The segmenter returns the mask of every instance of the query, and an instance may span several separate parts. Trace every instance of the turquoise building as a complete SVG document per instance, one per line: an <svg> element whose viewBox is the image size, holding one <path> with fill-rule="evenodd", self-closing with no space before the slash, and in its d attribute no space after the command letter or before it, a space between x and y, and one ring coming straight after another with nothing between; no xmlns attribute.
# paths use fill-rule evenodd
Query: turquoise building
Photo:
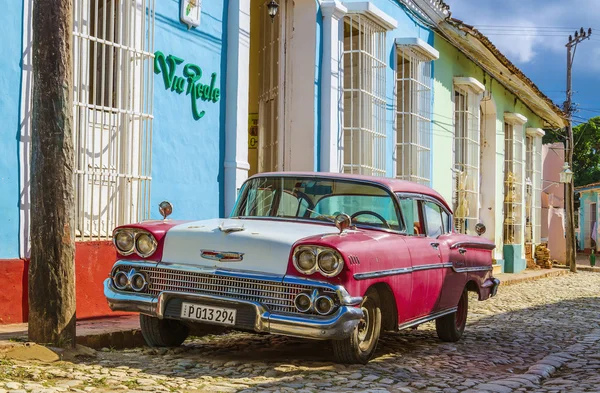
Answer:
<svg viewBox="0 0 600 393"><path fill-rule="evenodd" d="M580 208L579 206L579 223L578 246L579 250L583 250L585 253L589 253L593 250L597 253L600 249L598 246L598 221L599 217L598 206L600 202L600 183L593 183L584 186L576 187L574 192L579 193Z"/></svg>

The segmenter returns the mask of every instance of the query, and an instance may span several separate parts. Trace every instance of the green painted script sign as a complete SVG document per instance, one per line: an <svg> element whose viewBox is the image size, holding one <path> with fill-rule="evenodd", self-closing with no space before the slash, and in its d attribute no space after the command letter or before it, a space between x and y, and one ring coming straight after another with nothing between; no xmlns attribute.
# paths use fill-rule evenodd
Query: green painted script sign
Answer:
<svg viewBox="0 0 600 393"><path fill-rule="evenodd" d="M215 103L219 101L220 97L220 88L215 88L217 73L211 73L210 84L203 84L199 81L203 74L202 70L198 65L189 63L183 67L183 76L179 76L175 75L177 66L183 63L184 59L171 55L165 56L161 51L155 52L154 67L154 72L157 74L162 73L165 89L170 90L179 94L184 92L191 97L192 114L195 120L201 119L205 114L205 110L199 111L198 106L198 99L209 102Z"/></svg>

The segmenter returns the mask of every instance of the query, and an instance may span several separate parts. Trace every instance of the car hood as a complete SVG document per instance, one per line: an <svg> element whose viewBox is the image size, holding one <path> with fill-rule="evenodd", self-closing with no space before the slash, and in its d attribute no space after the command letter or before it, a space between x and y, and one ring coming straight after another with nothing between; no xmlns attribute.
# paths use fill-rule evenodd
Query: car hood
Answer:
<svg viewBox="0 0 600 393"><path fill-rule="evenodd" d="M262 219L213 219L201 221L189 222L175 226L166 233L162 262L173 263L210 268L234 269L279 275L285 275L292 246L299 240L308 237L324 234L338 233L337 227L330 225Z"/></svg>

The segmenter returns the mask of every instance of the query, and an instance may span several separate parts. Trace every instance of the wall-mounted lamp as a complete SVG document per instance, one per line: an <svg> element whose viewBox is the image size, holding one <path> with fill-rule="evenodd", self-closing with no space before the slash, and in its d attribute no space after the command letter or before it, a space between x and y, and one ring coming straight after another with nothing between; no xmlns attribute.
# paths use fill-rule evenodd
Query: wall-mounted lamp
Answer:
<svg viewBox="0 0 600 393"><path fill-rule="evenodd" d="M279 5L275 0L271 0L267 5L267 7L268 13L271 18L272 24L278 11Z"/></svg>
<svg viewBox="0 0 600 393"><path fill-rule="evenodd" d="M559 182L546 180L542 181L547 182L552 183L550 184L540 191L544 191L550 187L556 185L563 183L569 183L572 181L573 173L570 169L570 168L567 162L565 162L563 166L563 170L559 173Z"/></svg>
<svg viewBox="0 0 600 393"><path fill-rule="evenodd" d="M562 183L571 183L573 175L573 173L570 169L568 162L564 162L563 169L560 173L559 178L559 182Z"/></svg>

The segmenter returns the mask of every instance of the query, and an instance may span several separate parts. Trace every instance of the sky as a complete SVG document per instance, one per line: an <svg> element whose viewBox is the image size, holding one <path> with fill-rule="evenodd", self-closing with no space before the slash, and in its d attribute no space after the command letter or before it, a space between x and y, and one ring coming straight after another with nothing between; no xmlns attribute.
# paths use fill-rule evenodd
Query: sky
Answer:
<svg viewBox="0 0 600 393"><path fill-rule="evenodd" d="M568 41L568 36L583 27L586 31L591 27L593 31L590 38L578 44L573 65L573 102L579 106L573 117L574 125L593 117L600 116L600 0L444 0L449 6L453 17L474 26L489 38L503 53L512 62L519 68L550 98L561 107L566 98L566 62L567 54L565 45Z"/></svg>

